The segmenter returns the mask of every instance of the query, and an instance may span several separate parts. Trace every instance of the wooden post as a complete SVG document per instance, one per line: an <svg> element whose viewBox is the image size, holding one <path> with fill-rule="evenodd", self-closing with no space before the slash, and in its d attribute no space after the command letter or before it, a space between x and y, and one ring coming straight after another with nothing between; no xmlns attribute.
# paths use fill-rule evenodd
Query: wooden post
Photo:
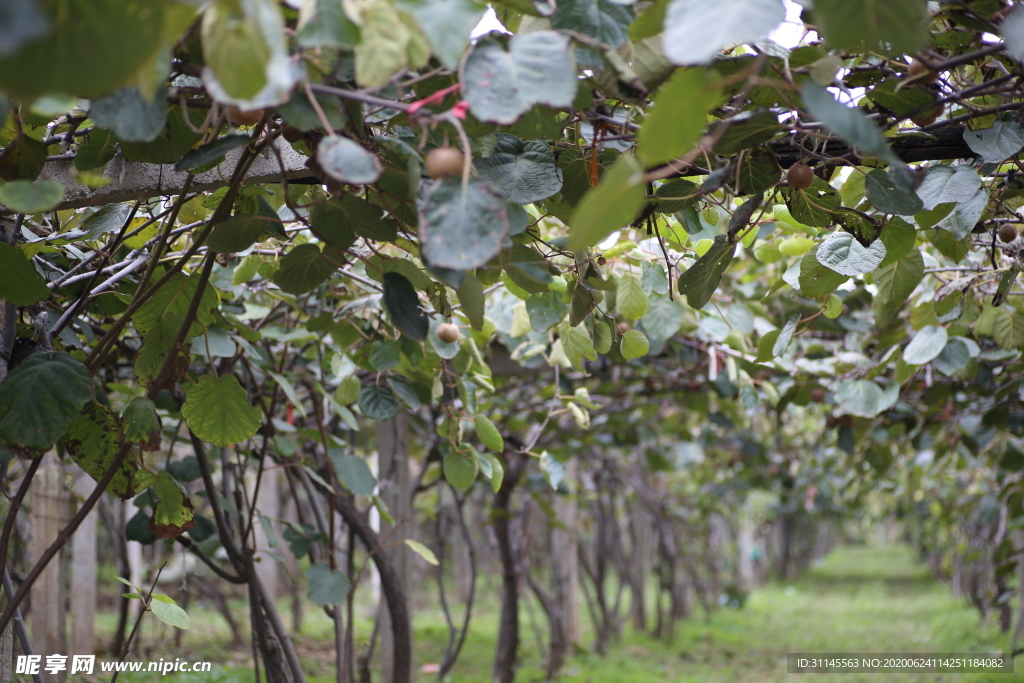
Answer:
<svg viewBox="0 0 1024 683"><path fill-rule="evenodd" d="M29 616L33 646L37 654L44 656L59 654L68 655L65 630L66 594L60 559L56 556L41 573L32 588L32 608ZM43 454L43 461L37 471L32 491L30 554L34 564L56 538L66 522L67 499L63 494L63 470L53 451ZM66 671L50 679L63 683L66 679Z"/></svg>
<svg viewBox="0 0 1024 683"><path fill-rule="evenodd" d="M379 459L379 471L380 493L395 521L393 526L381 520L381 544L393 546L385 551L397 572L405 595L409 596L409 550L401 544L404 539L412 537L413 525L410 495L411 481L408 458L408 416L400 411L394 418L377 423L377 448ZM394 675L392 624L385 596L380 605L381 633L381 680L385 683L392 683Z"/></svg>
<svg viewBox="0 0 1024 683"><path fill-rule="evenodd" d="M94 625L97 603L96 569L97 561L97 512L94 508L85 518L72 537L72 558L74 569L71 573L71 594L70 598L71 616L71 654L90 655L95 653L95 634ZM88 496L95 487L95 482L81 471L75 486L76 497L81 500Z"/></svg>

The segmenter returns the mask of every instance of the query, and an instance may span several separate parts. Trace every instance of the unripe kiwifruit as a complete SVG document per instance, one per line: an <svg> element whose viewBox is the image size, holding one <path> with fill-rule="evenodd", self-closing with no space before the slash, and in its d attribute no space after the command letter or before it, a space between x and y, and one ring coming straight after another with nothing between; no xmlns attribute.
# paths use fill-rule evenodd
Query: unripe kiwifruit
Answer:
<svg viewBox="0 0 1024 683"><path fill-rule="evenodd" d="M929 69L924 63L917 59L913 59L908 68L909 75L912 77L920 77L918 80L923 83L928 84L935 82L938 76L938 73Z"/></svg>
<svg viewBox="0 0 1024 683"><path fill-rule="evenodd" d="M230 104L227 108L229 118L238 125L254 125L260 121L263 117L264 113L264 109L257 109L249 111L243 111L238 107Z"/></svg>
<svg viewBox="0 0 1024 683"><path fill-rule="evenodd" d="M809 188L813 184L815 176L812 169L802 162L799 162L792 166L787 173L787 182L790 187L794 189L801 190Z"/></svg>
<svg viewBox="0 0 1024 683"><path fill-rule="evenodd" d="M1005 223L998 228L998 239L1004 243L1009 243L1014 241L1018 236L1018 231L1016 225Z"/></svg>
<svg viewBox="0 0 1024 683"><path fill-rule="evenodd" d="M460 339L461 335L459 327L452 323L447 322L439 325L437 329L437 335L440 340L446 343L455 343Z"/></svg>
<svg viewBox="0 0 1024 683"><path fill-rule="evenodd" d="M450 147L438 147L429 152L426 159L426 166L427 174L432 178L439 178L448 175L456 175L461 173L463 169L465 158L463 152L457 149Z"/></svg>

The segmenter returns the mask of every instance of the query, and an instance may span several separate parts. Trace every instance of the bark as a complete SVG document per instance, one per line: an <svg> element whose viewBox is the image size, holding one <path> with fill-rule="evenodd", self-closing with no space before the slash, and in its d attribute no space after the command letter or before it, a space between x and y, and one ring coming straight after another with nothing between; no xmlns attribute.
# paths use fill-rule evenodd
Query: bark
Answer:
<svg viewBox="0 0 1024 683"><path fill-rule="evenodd" d="M379 467L380 493L395 521L395 526L382 522L381 533L389 547L382 550L394 570L403 595L408 596L410 583L409 564L410 553L403 546L404 539L411 538L414 525L411 506L411 483L408 453L408 416L400 411L395 417L377 424L376 436ZM390 611L381 606L381 679L387 683L395 679L396 670L394 660L396 649ZM411 621L411 608L407 603L405 607ZM383 597L384 602L388 602L388 594L386 590ZM411 651L403 655L409 657L411 666Z"/></svg>
<svg viewBox="0 0 1024 683"><path fill-rule="evenodd" d="M523 470L523 456L516 454L510 454L516 460L511 460L501 487L494 498L492 515L494 532L497 539L502 572L501 607L498 636L492 673L492 683L511 683L514 679L518 648L520 636L518 614L518 578L516 568L516 556L513 550L511 536L511 499Z"/></svg>

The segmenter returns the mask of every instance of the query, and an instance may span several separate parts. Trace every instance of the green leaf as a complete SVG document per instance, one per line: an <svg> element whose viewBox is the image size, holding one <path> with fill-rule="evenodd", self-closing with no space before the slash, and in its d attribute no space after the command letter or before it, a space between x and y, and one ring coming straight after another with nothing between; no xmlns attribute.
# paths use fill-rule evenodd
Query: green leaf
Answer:
<svg viewBox="0 0 1024 683"><path fill-rule="evenodd" d="M857 3L851 3L844 0L815 0L814 7L815 21L828 47L858 53L864 50L889 52L897 54L913 54L926 45L929 37L928 28L930 17L925 0L863 0Z"/></svg>
<svg viewBox="0 0 1024 683"><path fill-rule="evenodd" d="M758 344L758 352L754 362L761 363L771 360L775 357L774 349L776 348L776 343L782 331L778 329L774 329L769 331L760 337Z"/></svg>
<svg viewBox="0 0 1024 683"><path fill-rule="evenodd" d="M223 447L240 443L253 436L262 425L262 416L259 410L252 406L245 392L234 375L226 374L219 377L204 374L189 388L182 409L182 414L188 426L196 436L215 445Z"/></svg>
<svg viewBox="0 0 1024 683"><path fill-rule="evenodd" d="M316 288L328 280L336 270L336 266L329 262L323 255L318 247L313 244L303 244L293 248L281 259L279 268L271 280L284 291L293 294L302 294Z"/></svg>
<svg viewBox="0 0 1024 683"><path fill-rule="evenodd" d="M377 482L365 460L358 456L345 454L339 449L331 449L329 454L334 466L336 474L340 482L353 494L361 496L372 496L376 490Z"/></svg>
<svg viewBox="0 0 1024 683"><path fill-rule="evenodd" d="M617 48L628 41L628 28L635 15L630 3L605 0L560 0L553 6L557 9L550 19L551 27L558 30L575 32L593 38L612 49ZM591 50L581 46L576 48L577 59L583 66L591 68L603 68L605 64L602 58Z"/></svg>
<svg viewBox="0 0 1024 683"><path fill-rule="evenodd" d="M648 310L639 322L646 335L657 343L669 339L678 332L685 320L685 312L679 303L662 294L650 294L648 301ZM597 345L597 327L595 323L595 348Z"/></svg>
<svg viewBox="0 0 1024 683"><path fill-rule="evenodd" d="M311 601L320 607L328 605L344 605L350 588L350 583L345 574L338 570L332 569L322 562L317 562L312 564L306 572L306 576L309 585L308 596Z"/></svg>
<svg viewBox="0 0 1024 683"><path fill-rule="evenodd" d="M357 401L362 387L360 380L354 376L348 376L343 379L336 390L334 396L335 400L342 406L349 405Z"/></svg>
<svg viewBox="0 0 1024 683"><path fill-rule="evenodd" d="M1013 350L1024 349L1024 312L1012 310L1006 306L999 308L992 323L992 337L1001 348L1007 350Z"/></svg>
<svg viewBox="0 0 1024 683"><path fill-rule="evenodd" d="M653 165L665 162L683 155L697 142L706 126L707 114L721 99L721 94L709 72L702 68L679 69L654 95L652 107L640 130L637 140L637 155L644 165Z"/></svg>
<svg viewBox="0 0 1024 683"><path fill-rule="evenodd" d="M326 174L341 182L354 185L365 185L375 183L383 171L380 161L360 144L346 137L334 135L329 135L320 142L317 148L317 161Z"/></svg>
<svg viewBox="0 0 1024 683"><path fill-rule="evenodd" d="M0 299L21 307L28 306L47 299L50 294L45 282L32 265L25 257L21 250L0 241Z"/></svg>
<svg viewBox="0 0 1024 683"><path fill-rule="evenodd" d="M50 352L33 354L11 371L0 385L0 442L9 448L18 448L39 451L46 451L60 438L88 400L92 397L91 383L88 373L82 364L67 354Z"/></svg>
<svg viewBox="0 0 1024 683"><path fill-rule="evenodd" d="M0 179L7 181L23 180L28 181L36 180L43 168L47 157L47 146L42 142L24 134L18 134L0 153Z"/></svg>
<svg viewBox="0 0 1024 683"><path fill-rule="evenodd" d="M566 469L564 463L555 458L546 451L541 454L540 465L541 469L546 479L553 490L557 490L565 477Z"/></svg>
<svg viewBox="0 0 1024 683"><path fill-rule="evenodd" d="M784 198L793 218L805 225L813 227L828 227L836 223L836 215L840 200L836 191L819 178L815 178L814 182L811 187L803 190L795 190L788 188L783 191Z"/></svg>
<svg viewBox="0 0 1024 683"><path fill-rule="evenodd" d="M121 140L128 142L149 142L155 139L164 128L167 118L167 100L163 97L145 98L136 86L129 86L118 90L94 101L89 111L89 116L98 127L112 131Z"/></svg>
<svg viewBox="0 0 1024 683"><path fill-rule="evenodd" d="M915 246L917 232L913 226L901 218L896 217L887 225L882 228L879 238L886 248L886 254L879 266L884 267L902 258Z"/></svg>
<svg viewBox="0 0 1024 683"><path fill-rule="evenodd" d="M358 236L379 241L393 241L397 235L397 225L393 219L384 217L384 213L382 208L350 193L339 200L333 199L327 204L334 210L340 211L349 227L345 228L338 227L338 232L327 231L325 239L328 243L334 244L334 239L339 243L335 246L346 249L352 244L345 241L349 239L347 232L353 230ZM336 216L331 219L337 221L342 220ZM347 233L340 232L343 228Z"/></svg>
<svg viewBox="0 0 1024 683"><path fill-rule="evenodd" d="M484 265L500 252L502 244L508 232L507 208L504 198L483 181L471 180L465 187L459 180L437 180L424 187L419 203L421 246L423 257L431 266L460 271L470 270Z"/></svg>
<svg viewBox="0 0 1024 683"><path fill-rule="evenodd" d="M920 329L905 348L903 354L903 360L910 365L921 365L930 362L938 356L946 345L948 340L948 333L943 327L929 325Z"/></svg>
<svg viewBox="0 0 1024 683"><path fill-rule="evenodd" d="M802 256L798 283L801 292L804 296L823 302L837 287L845 282L848 278L821 264L816 257L817 249L806 253Z"/></svg>
<svg viewBox="0 0 1024 683"><path fill-rule="evenodd" d="M121 430L117 416L107 407L91 403L69 426L62 442L73 461L94 480L99 481L114 462L121 446ZM105 492L122 499L130 499L152 483L152 476L147 472L141 472L134 458L126 457Z"/></svg>
<svg viewBox="0 0 1024 683"><path fill-rule="evenodd" d="M648 298L643 288L640 276L628 270L619 276L616 297L616 305L619 313L628 320L636 320L644 316L648 307Z"/></svg>
<svg viewBox="0 0 1024 683"><path fill-rule="evenodd" d="M477 413L474 417L474 421L476 432L482 444L490 450L499 453L504 452L504 441L500 432L491 420L485 415L481 413Z"/></svg>
<svg viewBox="0 0 1024 683"><path fill-rule="evenodd" d="M831 234L816 250L816 257L819 262L837 273L847 276L855 276L871 272L882 262L886 254L886 248L882 240L876 240L867 247L863 246L849 233L840 230Z"/></svg>
<svg viewBox="0 0 1024 683"><path fill-rule="evenodd" d="M109 160L113 158L117 150L116 139L112 130L96 128L90 133L85 144L80 144L76 152L74 160L75 168L81 171L89 170L104 166Z"/></svg>
<svg viewBox="0 0 1024 683"><path fill-rule="evenodd" d="M690 306L697 309L703 308L711 299L718 286L722 276L732 260L735 250L735 245L729 242L728 235L718 235L709 249L698 260L679 276L677 286L679 293L686 296Z"/></svg>
<svg viewBox="0 0 1024 683"><path fill-rule="evenodd" d="M174 276L155 293L152 298L140 307L132 317L132 322L139 332L147 334L159 324L161 320L170 314L179 317L179 324L187 314L200 279L198 274L186 276L179 273ZM217 307L218 301L213 287L207 285L203 292L194 323L189 327L189 338L203 334L204 328L213 321L213 309Z"/></svg>
<svg viewBox="0 0 1024 683"><path fill-rule="evenodd" d="M145 450L155 451L159 449L161 442L161 433L162 425L154 403L150 399L135 397L122 412L122 423L124 439L129 442L142 445Z"/></svg>
<svg viewBox="0 0 1024 683"><path fill-rule="evenodd" d="M730 44L756 42L769 33L785 19L786 12L782 0L672 0L667 7L662 40L665 53L673 63L681 65L710 63L718 51Z"/></svg>
<svg viewBox="0 0 1024 683"><path fill-rule="evenodd" d="M529 204L557 193L562 187L561 172L555 163L555 157L547 143L538 141L522 141L512 135L498 133L495 147L489 155L475 161L475 166L480 175L510 201L519 204Z"/></svg>
<svg viewBox="0 0 1024 683"><path fill-rule="evenodd" d="M646 196L642 182L643 176L642 168L633 156L626 154L620 156L614 165L602 179L601 184L589 190L573 213L570 222L572 232L568 245L568 250L577 251L600 242L615 230L626 226L640 213Z"/></svg>
<svg viewBox="0 0 1024 683"><path fill-rule="evenodd" d="M418 296L408 279L396 272L388 272L383 275L383 303L394 325L406 336L416 341L425 341L429 325L428 319L425 313L421 308Z"/></svg>
<svg viewBox="0 0 1024 683"><path fill-rule="evenodd" d="M603 321L595 320L593 333L594 337L593 341L595 350L599 353L606 354L610 351L613 343L613 335L610 323Z"/></svg>
<svg viewBox="0 0 1024 683"><path fill-rule="evenodd" d="M436 556L432 550L420 542L410 539L404 539L404 543L409 546L412 550L423 558L427 563L436 566L440 565Z"/></svg>
<svg viewBox="0 0 1024 683"><path fill-rule="evenodd" d="M866 195L870 203L882 212L906 216L916 214L924 208L921 200L916 193L908 193L895 185L887 172L881 169L874 169L868 173L865 183Z"/></svg>
<svg viewBox="0 0 1024 683"><path fill-rule="evenodd" d="M910 295L924 276L924 262L920 250L914 248L897 261L878 270L874 275L875 282L878 288L876 299L887 304L899 304L905 301Z"/></svg>
<svg viewBox="0 0 1024 683"><path fill-rule="evenodd" d="M560 293L555 292L545 292L532 295L526 302L526 308L532 328L538 332L545 332L562 319L567 308Z"/></svg>
<svg viewBox="0 0 1024 683"><path fill-rule="evenodd" d="M155 538L166 539L174 539L187 531L195 525L194 516L194 508L183 487L165 470L158 474L152 486L152 491L159 500L154 506L152 518L149 525L149 531Z"/></svg>
<svg viewBox="0 0 1024 683"><path fill-rule="evenodd" d="M120 146L126 160L157 164L169 164L176 163L202 138L202 134L194 132L185 122L181 108L176 106L168 112L167 124L154 140L145 143L120 141ZM189 110L189 115L193 125L197 127L202 123L206 112L200 109L194 108Z"/></svg>
<svg viewBox="0 0 1024 683"><path fill-rule="evenodd" d="M252 214L239 214L217 225L207 239L207 245L214 251L225 254L243 251L259 240L262 236L276 224L273 220L265 216Z"/></svg>
<svg viewBox="0 0 1024 683"><path fill-rule="evenodd" d="M277 107L277 111L288 124L302 132L306 132L318 129L323 125L318 113L314 108L304 88L296 88L288 102ZM348 119L343 103L339 98L321 93L315 93L316 100L332 128L336 130L344 127ZM334 4L324 0L320 0L320 4Z"/></svg>
<svg viewBox="0 0 1024 683"><path fill-rule="evenodd" d="M488 476L493 490L496 494L500 489L504 478L504 467L500 459L492 453L486 451L478 454L482 470L489 465L490 470L489 474L485 472L485 476Z"/></svg>
<svg viewBox="0 0 1024 683"><path fill-rule="evenodd" d="M839 409L844 413L861 417L872 418L889 408L891 404L888 396L875 382L868 380L850 380L841 381L835 393Z"/></svg>
<svg viewBox="0 0 1024 683"><path fill-rule="evenodd" d="M387 420L395 416L399 409L399 404L391 389L374 385L369 385L361 390L358 401L358 407L367 418L379 421Z"/></svg>
<svg viewBox="0 0 1024 683"><path fill-rule="evenodd" d="M302 72L294 66L288 51L284 31L284 23L278 3L268 0L255 0L240 3L235 0L215 0L203 13L201 36L204 63L203 82L211 96L219 102L235 105L246 111L279 104L287 100Z"/></svg>
<svg viewBox="0 0 1024 683"><path fill-rule="evenodd" d="M790 344L800 319L800 314L793 314L787 321L779 333L772 347L772 357L778 357L784 355Z"/></svg>
<svg viewBox="0 0 1024 683"><path fill-rule="evenodd" d="M442 463L444 476L447 482L457 489L466 490L474 483L480 468L479 461L473 450L467 454L459 453L446 442L442 447L443 458Z"/></svg>
<svg viewBox="0 0 1024 683"><path fill-rule="evenodd" d="M829 91L811 82L804 83L802 94L805 104L811 115L823 123L828 130L864 152L898 166L904 165L890 148L879 127L858 108L851 108L835 100ZM873 3L878 0L864 0ZM900 3L906 0L895 0Z"/></svg>
<svg viewBox="0 0 1024 683"><path fill-rule="evenodd" d="M139 380L147 386L156 379L158 374L164 363L182 324L182 319L177 314L169 312L157 320L152 328L147 332L142 345L134 361L134 371ZM191 341L185 340L178 354L187 354L191 346Z"/></svg>
<svg viewBox="0 0 1024 683"><path fill-rule="evenodd" d="M485 303L483 286L479 279L472 273L466 273L458 290L458 298L462 307L462 311L466 316L471 326L478 331L483 329Z"/></svg>
<svg viewBox="0 0 1024 683"><path fill-rule="evenodd" d="M168 625L187 631L190 627L190 619L187 613L180 607L175 604L166 602L159 600L150 602L150 609L156 617ZM153 595L154 598L166 596L159 596Z"/></svg>
<svg viewBox="0 0 1024 683"><path fill-rule="evenodd" d="M1024 146L1024 130L1019 123L1012 121L995 121L991 127L979 130L964 129L963 136L967 145L987 163L999 163L1018 153Z"/></svg>
<svg viewBox="0 0 1024 683"><path fill-rule="evenodd" d="M341 4L330 0L316 0L311 14L303 17L304 21L300 21L297 42L300 47L309 48L334 48L351 49L359 43L359 28L347 17ZM304 9L309 5L303 5Z"/></svg>
<svg viewBox="0 0 1024 683"><path fill-rule="evenodd" d="M649 343L645 335L638 330L633 329L624 333L620 341L620 351L623 357L627 360L631 360L646 355L649 350Z"/></svg>
<svg viewBox="0 0 1024 683"><path fill-rule="evenodd" d="M299 414L303 417L307 415L302 401L291 382L281 374L270 371L266 372L282 390L290 403Z"/></svg>
<svg viewBox="0 0 1024 683"><path fill-rule="evenodd" d="M246 145L252 142L252 138L245 134L234 134L220 137L185 154L175 166L175 171L190 171L210 164L224 157L230 151Z"/></svg>
<svg viewBox="0 0 1024 683"><path fill-rule="evenodd" d="M390 369L398 365L401 360L401 353L397 344L387 341L374 341L371 345L369 356L370 365L376 372L382 372Z"/></svg>
<svg viewBox="0 0 1024 683"><path fill-rule="evenodd" d="M397 397L413 411L418 410L422 405L418 395L413 388L400 377L395 375L389 375L387 378L387 383Z"/></svg>
<svg viewBox="0 0 1024 683"><path fill-rule="evenodd" d="M953 167L938 165L928 168L924 178L917 190L917 194L921 201L925 210L932 210L944 203L968 201L976 195L981 186L981 178L976 170L966 164Z"/></svg>
<svg viewBox="0 0 1024 683"><path fill-rule="evenodd" d="M359 85L372 88L380 87L386 84L392 75L407 65L408 59L407 49L411 38L411 33L392 4L386 0L375 0L366 4L360 13L360 41L355 47L356 71L356 80Z"/></svg>
<svg viewBox="0 0 1024 683"><path fill-rule="evenodd" d="M442 65L453 71L457 70L462 55L469 43L471 32L486 12L486 8L470 0L402 0L400 6L409 11L416 19L431 44L434 53Z"/></svg>
<svg viewBox="0 0 1024 683"><path fill-rule="evenodd" d="M124 84L160 46L164 20L165 5L144 0L65 0L35 5L44 8L49 21L50 30L37 39L26 41L16 52L6 53L0 60L0 90L10 95L29 100L44 93L59 92L90 98L98 97Z"/></svg>
<svg viewBox="0 0 1024 683"><path fill-rule="evenodd" d="M966 367L971 362L972 354L971 344L977 351L977 345L971 340L961 337L950 337L942 351L931 361L934 368L945 375L950 376Z"/></svg>
<svg viewBox="0 0 1024 683"><path fill-rule="evenodd" d="M952 213L938 223L938 227L950 232L956 240L961 240L971 233L987 207L989 196L986 188L982 187L971 198L966 201L958 203Z"/></svg>
<svg viewBox="0 0 1024 683"><path fill-rule="evenodd" d="M64 186L54 180L45 180L33 182L26 180L16 180L0 186L0 202L14 213L31 214L49 211L57 206L64 197Z"/></svg>
<svg viewBox="0 0 1024 683"><path fill-rule="evenodd" d="M503 124L513 123L536 104L544 104L556 108L571 107L576 94L577 80L568 38L552 31L535 31L515 35L508 41L508 52L497 42L486 38L479 40L466 62L461 77L464 96L474 116L480 120Z"/></svg>

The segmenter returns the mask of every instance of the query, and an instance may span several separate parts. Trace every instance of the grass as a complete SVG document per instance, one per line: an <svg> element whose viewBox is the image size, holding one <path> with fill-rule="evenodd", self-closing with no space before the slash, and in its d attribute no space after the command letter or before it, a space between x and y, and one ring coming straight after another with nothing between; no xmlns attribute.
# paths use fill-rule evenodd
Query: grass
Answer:
<svg viewBox="0 0 1024 683"><path fill-rule="evenodd" d="M837 550L820 565L790 584L773 584L754 591L743 610L719 610L709 620L698 615L678 625L673 643L656 640L642 633L627 632L605 657L584 653L569 659L561 680L571 683L732 683L736 681L774 682L794 679L786 670L787 652L881 653L990 652L1009 649L1009 639L992 626L983 626L976 611L951 597L948 587L934 580L905 547L847 547ZM225 662L226 658L240 667L201 675L172 674L174 682L208 681L230 683L254 680L246 665L249 649L225 650L220 618L211 612L198 620L194 610L193 621L206 624L186 638L183 648L188 658ZM488 682L497 629L497 614L489 595L486 612L475 617L461 658L447 681L451 683ZM323 614L311 611L296 642L310 674L309 683L334 683L331 624ZM883 680L895 683L1024 681L1023 672L1014 674L829 674L827 683L847 683ZM439 612L432 609L418 611L415 621L417 667L441 660L448 633ZM521 618L522 665L516 681L529 682L543 680L534 630L525 611ZM168 679L157 676L132 675L118 678L129 683L145 683ZM364 619L358 626L359 633L368 634L372 624ZM168 658L168 647L160 646L152 656ZM436 681L435 675L419 674L418 681ZM248 622L240 608L238 620Z"/></svg>

